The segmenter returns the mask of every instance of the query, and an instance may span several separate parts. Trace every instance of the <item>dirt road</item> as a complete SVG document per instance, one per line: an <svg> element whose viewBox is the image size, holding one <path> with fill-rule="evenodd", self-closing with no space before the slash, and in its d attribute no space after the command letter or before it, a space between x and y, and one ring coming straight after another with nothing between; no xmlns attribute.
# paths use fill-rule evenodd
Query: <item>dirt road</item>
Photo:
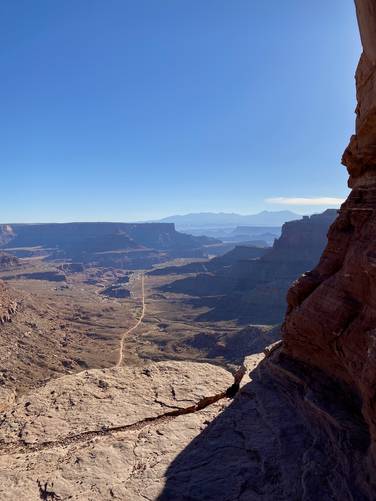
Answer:
<svg viewBox="0 0 376 501"><path fill-rule="evenodd" d="M119 355L117 363L116 362L115 367L120 367L122 363L123 359L123 353L124 341L127 336L138 328L142 322L145 314L145 293L144 284L145 278L143 273L141 276L141 278L142 308L140 317L139 318L134 326L124 332L120 340Z"/></svg>

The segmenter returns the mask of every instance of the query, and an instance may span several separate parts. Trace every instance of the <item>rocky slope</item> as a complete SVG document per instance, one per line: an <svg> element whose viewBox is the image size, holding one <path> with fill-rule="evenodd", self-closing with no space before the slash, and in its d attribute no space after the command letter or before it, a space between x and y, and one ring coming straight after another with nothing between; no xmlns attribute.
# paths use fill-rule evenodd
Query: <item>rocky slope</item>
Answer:
<svg viewBox="0 0 376 501"><path fill-rule="evenodd" d="M12 320L12 316L16 313L17 309L17 302L9 291L4 282L0 280L0 324L3 324Z"/></svg>
<svg viewBox="0 0 376 501"><path fill-rule="evenodd" d="M198 262L179 267L170 267L158 269L149 273L157 275L184 273L196 273L163 287L162 291L182 293L200 297L212 307L208 314L200 316L200 320L216 320L237 319L242 323L265 324L275 324L281 322L286 309L286 293L290 285L301 273L312 268L318 261L327 241L327 231L337 214L337 210L328 210L323 213L283 224L281 237L275 240L272 249L264 249L241 246L226 254L206 262Z"/></svg>
<svg viewBox="0 0 376 501"><path fill-rule="evenodd" d="M340 382L358 397L362 412L370 433L368 457L369 479L376 489L376 287L376 246L375 242L376 220L375 216L376 204L376 13L375 3L370 0L356 0L357 12L363 46L363 51L356 74L357 95L358 103L357 109L356 132L343 156L343 162L347 167L350 175L349 182L352 192L341 208L338 218L330 229L328 244L317 267L299 279L288 293L288 312L284 325L284 351L288 356L320 369L327 375Z"/></svg>

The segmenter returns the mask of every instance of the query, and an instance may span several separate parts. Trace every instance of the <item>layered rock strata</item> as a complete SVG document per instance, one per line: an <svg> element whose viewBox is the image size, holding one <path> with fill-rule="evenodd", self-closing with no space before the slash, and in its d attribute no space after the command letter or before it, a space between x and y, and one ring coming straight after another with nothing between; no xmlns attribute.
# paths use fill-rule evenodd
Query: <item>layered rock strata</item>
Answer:
<svg viewBox="0 0 376 501"><path fill-rule="evenodd" d="M370 482L376 482L376 298L376 143L376 4L370 0L357 0L356 5L363 47L363 51L356 74L357 96L358 104L357 109L356 132L343 156L343 162L347 167L350 175L349 182L352 191L347 200L342 206L338 217L329 231L328 244L317 267L312 271L303 275L288 292L288 311L283 328L284 338L284 351L288 356L318 368L333 379L338 381L359 397L363 415L370 431L369 454Z"/></svg>
<svg viewBox="0 0 376 501"><path fill-rule="evenodd" d="M179 267L170 267L155 270L150 274L155 275L182 273L196 273L196 275L183 278L166 285L161 289L165 292L178 292L200 297L207 301L211 308L209 312L200 316L199 320L210 321L236 319L242 323L265 324L276 324L281 322L286 311L286 292L293 281L302 273L312 268L318 261L327 241L327 233L338 212L334 209L329 209L322 213L304 217L299 220L288 222L283 225L281 237L275 240L273 247L267 250L243 246L237 248L223 256L214 258L208 262L198 262Z"/></svg>

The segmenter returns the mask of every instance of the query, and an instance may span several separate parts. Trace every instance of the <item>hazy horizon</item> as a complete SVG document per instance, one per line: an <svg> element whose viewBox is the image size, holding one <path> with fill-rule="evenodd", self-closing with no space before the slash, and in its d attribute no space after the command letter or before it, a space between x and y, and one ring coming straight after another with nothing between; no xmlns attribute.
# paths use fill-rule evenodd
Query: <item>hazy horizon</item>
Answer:
<svg viewBox="0 0 376 501"><path fill-rule="evenodd" d="M213 216L240 216L238 217L258 216L264 213L278 215L276 214L288 213L292 215L300 216L311 215L321 213L330 208L339 208L337 207L329 207L322 209L306 212L299 212L290 208L272 211L264 210L253 213L243 213L218 211L220 212L209 211L186 213L180 213L168 214L159 218L151 219L134 220L126 219L89 219L53 220L49 219L29 221L25 220L0 220L0 225L13 224L28 224L32 225L45 224L58 224L81 223L148 223L163 222L164 219L175 218L183 218L189 216L203 216L208 215Z"/></svg>
<svg viewBox="0 0 376 501"><path fill-rule="evenodd" d="M345 168L340 165L340 157L353 130L355 99L353 79L360 48L353 3L339 0L309 4L295 0L254 3L242 0L229 3L224 1L151 3L143 0L137 2L113 0L105 5L98 1L59 4L36 0L32 3L4 1L0 7L2 50L0 57L4 78L0 100L2 111L0 157L4 190L0 202L1 220L12 222L146 220L193 212L232 212L250 214L265 210L290 209L303 215L336 206L347 194Z"/></svg>

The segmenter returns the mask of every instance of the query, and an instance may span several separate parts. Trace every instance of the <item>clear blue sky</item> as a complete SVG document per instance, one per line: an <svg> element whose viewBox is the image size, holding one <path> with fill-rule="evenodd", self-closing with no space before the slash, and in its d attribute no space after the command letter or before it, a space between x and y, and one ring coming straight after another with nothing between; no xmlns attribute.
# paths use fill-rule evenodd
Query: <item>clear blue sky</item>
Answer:
<svg viewBox="0 0 376 501"><path fill-rule="evenodd" d="M0 5L0 63L1 67L0 118L0 156L1 174L0 221L134 220L156 218L175 213L206 211L231 211L243 213L290 208L299 212L319 211L325 206L287 206L264 200L272 198L343 197L347 194L345 169L339 165L341 154L353 130L355 101L353 76L360 51L354 8L352 0L105 0L1 0Z"/></svg>

